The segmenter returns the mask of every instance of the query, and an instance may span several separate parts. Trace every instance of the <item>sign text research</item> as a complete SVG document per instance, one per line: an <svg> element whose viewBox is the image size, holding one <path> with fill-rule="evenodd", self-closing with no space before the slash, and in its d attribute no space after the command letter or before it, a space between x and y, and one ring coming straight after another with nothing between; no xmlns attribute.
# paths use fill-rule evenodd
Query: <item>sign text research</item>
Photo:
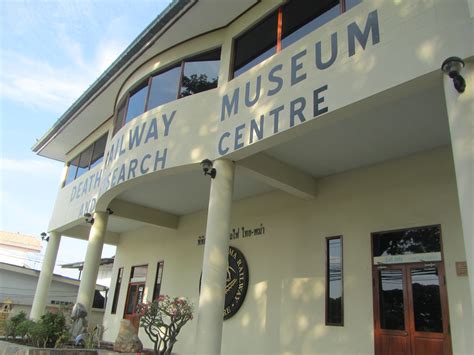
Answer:
<svg viewBox="0 0 474 355"><path fill-rule="evenodd" d="M308 77L308 71L325 70L332 66L336 61L338 54L338 32L333 32L330 37L330 54L322 52L322 41L316 42L311 50L315 61L310 65L308 59L310 48L304 48L293 55L287 63L274 65L265 76L257 74L244 84L234 88L232 92L223 95L221 105L220 120L221 124L229 120L235 120L236 124L231 127L226 126L217 142L217 152L219 156L225 155L284 130L289 129L308 120L315 118L329 111L329 107L325 103L325 96L331 87L327 84L320 84L313 88L309 98L302 95L283 102L278 97L273 97L289 86L301 85ZM354 21L347 26L347 55L350 57L356 54L356 41L364 51L370 38L373 46L380 42L380 35L377 10L368 13L363 29ZM248 117L245 123L241 119L235 119L239 112L245 109L252 115L257 104L270 108L265 110L266 112L255 117Z"/></svg>
<svg viewBox="0 0 474 355"><path fill-rule="evenodd" d="M344 55L350 57L366 49L370 42L373 47L380 42L379 20L377 10L373 10L363 18L348 24L343 31L346 38L341 43L338 36L342 33L334 32L325 39L314 42L310 39L301 41L297 49L275 58L278 62L272 66L266 65L252 75L245 75L249 78L240 85L238 80L231 81L222 96L216 98L216 116L218 124L218 130L215 137L216 157L223 156L320 116L330 111L328 98L335 83L318 82L318 77L316 73L320 73L336 64L338 56ZM95 210L97 199L110 189L126 181L151 173L168 168L170 164L175 165L176 161L169 162L176 144L169 144L174 138L177 124L187 112L163 106L162 110L150 117L142 116L136 118L117 132L113 139L108 143L102 168L76 180L70 190L69 203L79 203L78 218L87 212L91 213ZM348 44L342 50L340 43ZM185 164L191 162L178 162Z"/></svg>

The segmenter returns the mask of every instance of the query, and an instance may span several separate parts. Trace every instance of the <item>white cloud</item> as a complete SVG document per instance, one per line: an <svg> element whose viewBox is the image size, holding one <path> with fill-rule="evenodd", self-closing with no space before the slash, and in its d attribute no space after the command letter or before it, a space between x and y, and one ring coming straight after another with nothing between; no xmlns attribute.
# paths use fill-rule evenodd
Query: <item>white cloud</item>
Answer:
<svg viewBox="0 0 474 355"><path fill-rule="evenodd" d="M0 95L11 100L59 114L64 112L99 76L117 57L124 48L124 44L117 40L99 41L96 52L91 56L85 56L83 48L78 42L74 41L64 33L58 33L58 39L60 37L62 52L57 55L64 55L67 59L62 66L53 66L45 61L34 59L13 51L5 51L2 55L2 67L0 71Z"/></svg>
<svg viewBox="0 0 474 355"><path fill-rule="evenodd" d="M83 77L65 68L54 68L47 63L30 59L18 53L11 52L3 54L3 66L0 76L0 94L8 99L20 102L26 105L48 110L54 112L61 112L79 96L87 84Z"/></svg>

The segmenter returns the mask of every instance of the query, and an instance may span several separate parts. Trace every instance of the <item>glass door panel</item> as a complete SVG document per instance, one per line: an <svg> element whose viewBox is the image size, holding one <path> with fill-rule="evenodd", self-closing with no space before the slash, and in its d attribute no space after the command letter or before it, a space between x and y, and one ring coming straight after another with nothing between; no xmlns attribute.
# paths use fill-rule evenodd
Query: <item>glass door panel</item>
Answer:
<svg viewBox="0 0 474 355"><path fill-rule="evenodd" d="M403 273L401 269L387 269L385 270L381 270L379 274L379 286L380 320L380 325L382 329L397 330L405 330L405 313L404 290Z"/></svg>
<svg viewBox="0 0 474 355"><path fill-rule="evenodd" d="M129 286L129 290L127 299L126 308L126 315L129 315L134 313L135 307L135 302L137 290L137 285L133 285L133 284Z"/></svg>
<svg viewBox="0 0 474 355"><path fill-rule="evenodd" d="M426 267L422 268L411 268L410 272L412 292L413 314L415 326L415 330L418 332L430 332L443 333L443 319L440 292L440 282L437 267Z"/></svg>
<svg viewBox="0 0 474 355"><path fill-rule="evenodd" d="M136 308L139 304L143 303L143 299L145 286L144 284L142 284L138 285L137 301L136 301L134 313L136 313Z"/></svg>

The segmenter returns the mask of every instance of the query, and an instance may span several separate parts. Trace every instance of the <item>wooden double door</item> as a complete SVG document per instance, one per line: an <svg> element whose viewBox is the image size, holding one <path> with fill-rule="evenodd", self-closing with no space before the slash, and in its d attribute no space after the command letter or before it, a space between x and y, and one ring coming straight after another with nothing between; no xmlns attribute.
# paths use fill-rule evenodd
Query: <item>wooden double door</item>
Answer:
<svg viewBox="0 0 474 355"><path fill-rule="evenodd" d="M451 345L446 288L442 262L420 263L373 266L374 319L375 355L451 355Z"/></svg>

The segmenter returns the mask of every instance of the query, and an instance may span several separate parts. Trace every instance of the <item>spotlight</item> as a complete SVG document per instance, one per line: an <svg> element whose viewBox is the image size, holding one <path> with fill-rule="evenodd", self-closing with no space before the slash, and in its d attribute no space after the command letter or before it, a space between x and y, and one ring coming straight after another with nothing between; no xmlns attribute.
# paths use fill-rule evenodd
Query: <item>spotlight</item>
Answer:
<svg viewBox="0 0 474 355"><path fill-rule="evenodd" d="M463 93L465 91L466 85L465 79L459 74L461 70L465 65L464 61L458 57L449 57L443 62L441 67L442 71L450 77L453 81L454 87L459 93Z"/></svg>
<svg viewBox="0 0 474 355"><path fill-rule="evenodd" d="M48 233L42 232L41 235L42 242L43 241L49 242L49 238L50 239L48 235L46 234Z"/></svg>
<svg viewBox="0 0 474 355"><path fill-rule="evenodd" d="M85 220L85 222L92 225L94 223L94 219L90 213L86 213L84 214Z"/></svg>
<svg viewBox="0 0 474 355"><path fill-rule="evenodd" d="M211 166L213 166L213 162L212 161L208 159L204 159L200 164L201 164L204 174L205 175L210 175L213 180L216 176L216 169Z"/></svg>

